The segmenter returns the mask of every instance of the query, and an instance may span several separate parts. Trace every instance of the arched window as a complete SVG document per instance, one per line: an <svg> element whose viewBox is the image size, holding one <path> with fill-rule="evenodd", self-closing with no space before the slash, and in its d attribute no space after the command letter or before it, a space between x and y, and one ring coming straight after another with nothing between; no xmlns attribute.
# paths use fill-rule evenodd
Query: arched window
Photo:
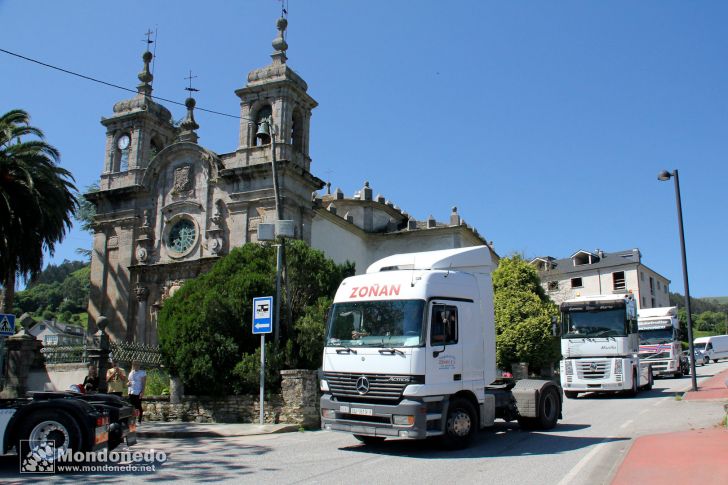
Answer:
<svg viewBox="0 0 728 485"><path fill-rule="evenodd" d="M150 146L150 158L154 158L158 152L162 150L163 146L163 144L158 136L154 136L151 141Z"/></svg>
<svg viewBox="0 0 728 485"><path fill-rule="evenodd" d="M302 114L300 110L296 109L293 113L291 129L290 140L290 144L299 150L303 149L303 118Z"/></svg>
<svg viewBox="0 0 728 485"><path fill-rule="evenodd" d="M264 121L268 121L269 124L272 123L272 110L270 106L267 105L260 108L257 113L255 118L256 122L255 146L260 146L269 144L271 140L270 135L270 125L267 127L261 126Z"/></svg>

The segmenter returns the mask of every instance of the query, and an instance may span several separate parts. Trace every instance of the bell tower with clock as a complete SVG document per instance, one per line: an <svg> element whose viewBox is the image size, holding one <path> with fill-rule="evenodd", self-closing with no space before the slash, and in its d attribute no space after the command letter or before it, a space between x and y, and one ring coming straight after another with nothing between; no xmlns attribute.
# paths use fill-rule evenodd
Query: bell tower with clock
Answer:
<svg viewBox="0 0 728 485"><path fill-rule="evenodd" d="M153 57L152 53L147 50L142 57L144 65L138 76L140 83L137 87L137 95L133 98L116 103L113 108L114 113L111 117L103 118L101 122L106 128L106 146L104 168L101 177L100 189L105 190L140 184L144 171L153 157L167 145L173 142L178 131L172 124L170 111L152 100L152 76L150 69L150 63Z"/></svg>

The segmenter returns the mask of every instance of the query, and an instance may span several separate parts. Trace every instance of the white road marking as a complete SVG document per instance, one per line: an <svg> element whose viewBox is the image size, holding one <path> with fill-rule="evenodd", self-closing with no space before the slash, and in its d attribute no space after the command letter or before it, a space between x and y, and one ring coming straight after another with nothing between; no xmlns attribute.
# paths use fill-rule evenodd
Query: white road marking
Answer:
<svg viewBox="0 0 728 485"><path fill-rule="evenodd" d="M607 445L609 440L616 438L616 436L610 436L605 438L594 446L571 470L557 485L569 485L572 481L591 460Z"/></svg>
<svg viewBox="0 0 728 485"><path fill-rule="evenodd" d="M663 399L659 399L654 405L655 406L659 406L665 403L669 398L661 398Z"/></svg>
<svg viewBox="0 0 728 485"><path fill-rule="evenodd" d="M631 425L634 421L632 420L628 420L620 426L620 429L625 429Z"/></svg>
<svg viewBox="0 0 728 485"><path fill-rule="evenodd" d="M650 410L646 409L642 409L644 410L640 411L639 415L641 415L646 413Z"/></svg>

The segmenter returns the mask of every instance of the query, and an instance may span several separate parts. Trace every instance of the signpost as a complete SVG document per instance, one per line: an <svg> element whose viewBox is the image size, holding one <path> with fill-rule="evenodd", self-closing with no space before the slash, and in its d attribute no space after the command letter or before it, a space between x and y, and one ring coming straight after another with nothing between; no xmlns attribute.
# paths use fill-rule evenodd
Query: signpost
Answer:
<svg viewBox="0 0 728 485"><path fill-rule="evenodd" d="M11 336L15 334L15 314L0 314L0 336Z"/></svg>
<svg viewBox="0 0 728 485"><path fill-rule="evenodd" d="M265 367L265 333L272 333L273 323L273 296L255 297L253 300L253 323L252 321L253 334L261 334L261 356L260 379L260 410L259 423L264 425L264 389Z"/></svg>

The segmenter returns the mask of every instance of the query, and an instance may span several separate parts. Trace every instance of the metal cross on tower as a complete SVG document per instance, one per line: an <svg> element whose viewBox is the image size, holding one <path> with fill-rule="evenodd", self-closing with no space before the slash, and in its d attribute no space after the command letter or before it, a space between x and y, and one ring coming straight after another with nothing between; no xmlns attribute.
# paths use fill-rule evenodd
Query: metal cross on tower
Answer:
<svg viewBox="0 0 728 485"><path fill-rule="evenodd" d="M193 76L191 69L189 72L189 76L184 78L185 80L186 78L189 82L189 86L184 88L186 90L190 93L190 95L194 92L198 92L199 90L200 89L193 88L192 85L192 79L197 78L197 76Z"/></svg>

